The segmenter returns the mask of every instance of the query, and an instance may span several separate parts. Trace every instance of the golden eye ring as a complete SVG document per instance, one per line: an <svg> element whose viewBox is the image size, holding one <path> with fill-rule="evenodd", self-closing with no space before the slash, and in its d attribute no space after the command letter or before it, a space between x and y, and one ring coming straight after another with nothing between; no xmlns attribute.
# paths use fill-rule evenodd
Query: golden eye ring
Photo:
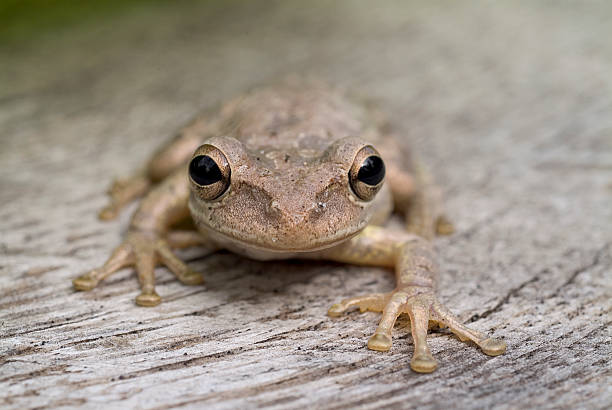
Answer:
<svg viewBox="0 0 612 410"><path fill-rule="evenodd" d="M230 184L231 171L228 160L220 150L213 146L206 144L197 149L189 165L189 176L193 186L198 194L202 199L211 201L218 198L229 188Z"/></svg>
<svg viewBox="0 0 612 410"><path fill-rule="evenodd" d="M349 179L352 190L358 198L364 201L371 201L382 186L384 182L385 172L385 165L379 153L373 147L368 145L362 148L356 155L352 165L349 171Z"/></svg>

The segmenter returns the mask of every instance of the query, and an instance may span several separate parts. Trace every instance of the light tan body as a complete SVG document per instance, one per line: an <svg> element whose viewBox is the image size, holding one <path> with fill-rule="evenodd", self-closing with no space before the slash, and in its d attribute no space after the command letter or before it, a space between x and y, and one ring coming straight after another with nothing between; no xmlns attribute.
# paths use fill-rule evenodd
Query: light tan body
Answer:
<svg viewBox="0 0 612 410"><path fill-rule="evenodd" d="M121 207L136 197L148 193L133 217L126 240L114 252L105 265L74 280L76 289L89 290L113 272L129 264L136 267L143 289L136 302L144 306L155 306L162 300L155 291L153 269L158 262L164 263L185 284L202 284L202 276L190 269L172 253L171 248L200 245L213 249L223 249L261 260L290 258L325 259L357 264L396 268L397 286L393 292L352 298L330 307L329 316L336 316L352 307L383 312L382 320L368 344L371 349L385 351L391 347L391 332L396 319L403 312L410 316L416 351L410 365L417 372L432 372L437 365L427 347L426 338L429 321L447 326L463 340L472 340L491 356L505 352L505 344L464 326L438 302L434 294L437 271L431 240L435 234L452 230L439 211L436 191L415 170L409 156L390 134L380 115L323 84L291 79L278 86L259 89L226 103L218 112L201 117L182 130L174 140L160 149L143 172L125 181L116 183L111 192L111 204L100 213L103 219L113 218ZM212 152L212 157L222 158L226 188L219 197L208 199L210 185L201 186L188 176L186 164L193 157ZM365 186L373 196L364 200L355 189L355 175L364 152L379 152L386 165L386 182L375 187ZM392 231L379 226L387 220L394 208L406 216L407 232ZM199 231L170 231L173 225L190 216Z"/></svg>

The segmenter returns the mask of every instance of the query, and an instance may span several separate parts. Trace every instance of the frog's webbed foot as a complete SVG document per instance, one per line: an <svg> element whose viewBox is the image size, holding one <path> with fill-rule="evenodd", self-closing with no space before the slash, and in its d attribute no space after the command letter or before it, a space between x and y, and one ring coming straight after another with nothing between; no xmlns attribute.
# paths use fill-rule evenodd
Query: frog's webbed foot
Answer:
<svg viewBox="0 0 612 410"><path fill-rule="evenodd" d="M156 306L162 301L155 289L154 267L159 263L164 265L177 276L182 283L189 285L197 285L203 283L203 278L201 274L192 270L183 262L175 256L170 247L168 241L159 238L153 234L136 231L130 231L123 243L116 248L106 262L100 268L94 269L73 280L74 289L87 291L93 289L103 280L120 269L130 265L136 268L141 286L141 293L136 299L137 304L143 306Z"/></svg>
<svg viewBox="0 0 612 410"><path fill-rule="evenodd" d="M448 326L452 332L458 335L461 340L472 340L487 354L492 356L502 354L505 350L506 346L503 341L492 339L481 333L468 328L459 322L454 315L438 302L430 287L408 286L386 294L375 294L347 299L331 307L327 313L331 316L338 316L352 307L359 307L362 312L369 310L382 312L382 317L375 332L368 341L368 348L379 351L388 351L392 344L392 330L398 316L403 313L407 313L410 317L411 331L415 347L414 354L410 364L411 368L416 372L427 373L434 371L438 365L428 347L426 338L430 320L442 326Z"/></svg>
<svg viewBox="0 0 612 410"><path fill-rule="evenodd" d="M416 372L428 373L436 369L437 363L431 354L426 342L426 337L429 321L429 313L434 300L434 296L430 289L412 286L401 289L397 289L387 294L377 294L343 300L342 302L331 307L328 313L331 316L337 316L352 307L358 306L362 312L367 310L378 311L382 312L382 317L375 332L370 338L367 345L369 349L383 352L390 350L392 343L392 330L395 323L400 314L405 313L409 314L411 321L412 334L415 346L415 351L409 366Z"/></svg>
<svg viewBox="0 0 612 410"><path fill-rule="evenodd" d="M151 186L151 182L144 172L140 172L130 177L116 179L108 191L109 198L109 202L99 213L99 218L103 220L110 220L116 218L121 210L123 208L133 200L145 194Z"/></svg>

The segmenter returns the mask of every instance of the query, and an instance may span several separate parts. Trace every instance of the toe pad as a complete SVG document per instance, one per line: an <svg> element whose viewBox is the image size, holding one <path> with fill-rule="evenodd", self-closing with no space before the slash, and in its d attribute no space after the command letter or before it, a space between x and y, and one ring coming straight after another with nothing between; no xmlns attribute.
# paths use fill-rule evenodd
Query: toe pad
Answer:
<svg viewBox="0 0 612 410"><path fill-rule="evenodd" d="M503 354L506 350L506 343L501 340L489 338L480 343L481 348L484 353L490 356L495 356Z"/></svg>
<svg viewBox="0 0 612 410"><path fill-rule="evenodd" d="M327 312L330 317L339 317L345 311L344 306L338 303L333 305L332 305Z"/></svg>
<svg viewBox="0 0 612 410"><path fill-rule="evenodd" d="M375 334L368 340L368 348L372 350L380 351L384 352L389 351L392 343L392 339L388 336L383 334Z"/></svg>
<svg viewBox="0 0 612 410"><path fill-rule="evenodd" d="M98 282L97 281L86 274L74 279L72 282L75 289L81 291L87 291L92 289L95 288Z"/></svg>
<svg viewBox="0 0 612 410"><path fill-rule="evenodd" d="M161 298L157 293L153 292L154 293L142 293L138 296L136 298L136 304L140 306L149 307L158 306L161 302Z"/></svg>
<svg viewBox="0 0 612 410"><path fill-rule="evenodd" d="M430 355L424 355L415 355L410 362L410 366L413 371L420 373L430 373L434 371L437 367L437 361Z"/></svg>

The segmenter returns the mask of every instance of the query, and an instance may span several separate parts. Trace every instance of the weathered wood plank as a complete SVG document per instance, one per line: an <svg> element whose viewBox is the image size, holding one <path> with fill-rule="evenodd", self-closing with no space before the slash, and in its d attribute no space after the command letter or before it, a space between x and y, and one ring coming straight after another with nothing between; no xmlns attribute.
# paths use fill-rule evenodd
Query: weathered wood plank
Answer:
<svg viewBox="0 0 612 410"><path fill-rule="evenodd" d="M365 407L485 407L606 408L612 404L611 336L612 192L612 28L609 2L561 3L504 2L460 4L421 2L314 2L189 3L138 6L113 17L48 32L28 44L0 49L0 91L0 403L5 408L90 406L160 408L171 406L230 408ZM110 224L95 220L96 211L105 203L104 192L112 177L135 169L159 143L199 110L249 87L291 72L311 73L373 97L384 107L445 188L448 209L459 230L454 236L437 240L443 270L440 296L463 320L508 341L508 353L492 359L443 332L432 333L431 347L441 366L432 375L416 375L407 366L413 345L404 319L396 327L396 341L390 353L369 352L365 346L379 315L353 313L333 321L324 314L329 305L344 297L392 288L392 277L385 270L308 262L257 263L223 253L205 255L198 249L183 253L192 267L208 272L205 288L179 285L168 271L158 268L159 290L166 302L150 310L133 305L138 286L131 272L125 270L91 293L74 293L69 280L102 261L122 237L130 212Z"/></svg>

